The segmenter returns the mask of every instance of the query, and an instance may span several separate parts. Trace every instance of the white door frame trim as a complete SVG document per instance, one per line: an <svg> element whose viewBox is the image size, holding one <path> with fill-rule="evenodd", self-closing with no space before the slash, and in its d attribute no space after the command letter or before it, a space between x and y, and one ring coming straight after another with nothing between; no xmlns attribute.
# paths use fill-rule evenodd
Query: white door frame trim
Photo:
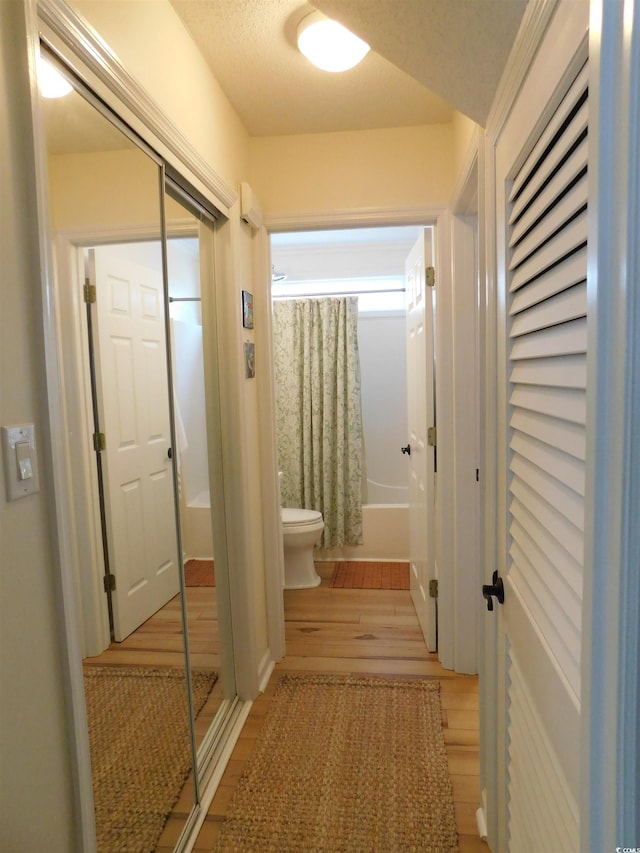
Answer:
<svg viewBox="0 0 640 853"><path fill-rule="evenodd" d="M481 612L480 588L481 584L480 476L484 477L484 465L481 460L480 429L480 308L478 294L478 166L480 133L477 127L472 134L458 184L453 193L451 224L452 305L451 318L453 374L452 379L453 407L452 428L454 436L455 467L453 474L453 568L455 580L453 648L449 656L456 671L471 674L478 673L478 636Z"/></svg>
<svg viewBox="0 0 640 853"><path fill-rule="evenodd" d="M253 235L254 273L258 298L254 298L256 360L261 366L261 381L257 390L261 424L259 435L261 464L262 516L264 560L266 584L265 593L269 658L263 661L260 668L260 689L264 691L275 662L285 656L284 578L284 559L276 442L275 390L272 327L271 290L271 265L269 236L265 227L261 226Z"/></svg>
<svg viewBox="0 0 640 853"><path fill-rule="evenodd" d="M638 844L640 785L640 579L637 572L640 561L640 451L640 406L638 392L640 377L640 297L640 249L637 238L640 216L640 142L636 131L640 117L640 13L637 3L616 3L594 0L591 5L590 67L589 248L588 291L590 372L592 389L587 401L587 484L583 650L583 699L582 752L584 763L581 811L583 816L581 848L612 849Z"/></svg>

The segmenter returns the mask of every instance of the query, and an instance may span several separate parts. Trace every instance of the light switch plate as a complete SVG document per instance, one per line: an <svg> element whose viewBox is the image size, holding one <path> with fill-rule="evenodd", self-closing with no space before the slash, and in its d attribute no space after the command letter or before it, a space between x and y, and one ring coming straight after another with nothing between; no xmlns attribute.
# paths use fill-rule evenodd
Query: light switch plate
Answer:
<svg viewBox="0 0 640 853"><path fill-rule="evenodd" d="M37 457L35 438L35 428L33 424L27 424L1 428L1 436L3 455L5 484L7 501L13 501L39 491L39 483Z"/></svg>

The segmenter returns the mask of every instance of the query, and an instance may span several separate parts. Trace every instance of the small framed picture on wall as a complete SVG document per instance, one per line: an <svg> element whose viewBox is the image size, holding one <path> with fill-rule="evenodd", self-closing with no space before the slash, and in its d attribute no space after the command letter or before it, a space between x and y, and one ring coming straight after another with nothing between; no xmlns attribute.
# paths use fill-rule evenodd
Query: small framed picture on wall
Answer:
<svg viewBox="0 0 640 853"><path fill-rule="evenodd" d="M250 341L246 341L244 344L245 362L245 378L255 378L255 347L254 343Z"/></svg>
<svg viewBox="0 0 640 853"><path fill-rule="evenodd" d="M250 292L243 290L242 293L242 307L243 327L247 329L254 329L253 308L253 296Z"/></svg>

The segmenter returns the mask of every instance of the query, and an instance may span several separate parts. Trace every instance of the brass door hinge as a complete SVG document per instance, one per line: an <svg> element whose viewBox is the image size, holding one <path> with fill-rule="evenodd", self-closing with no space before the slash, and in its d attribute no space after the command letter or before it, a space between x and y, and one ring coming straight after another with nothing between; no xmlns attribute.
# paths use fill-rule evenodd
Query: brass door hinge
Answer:
<svg viewBox="0 0 640 853"><path fill-rule="evenodd" d="M106 438L105 433L99 432L93 434L93 444L95 452L100 452L106 450Z"/></svg>
<svg viewBox="0 0 640 853"><path fill-rule="evenodd" d="M438 599L438 579L433 579L429 581L429 597Z"/></svg>
<svg viewBox="0 0 640 853"><path fill-rule="evenodd" d="M431 287L435 287L435 268L432 266L426 266L426 285Z"/></svg>
<svg viewBox="0 0 640 853"><path fill-rule="evenodd" d="M105 592L116 591L116 578L114 574L104 574L103 580Z"/></svg>
<svg viewBox="0 0 640 853"><path fill-rule="evenodd" d="M437 445L437 430L435 426L428 428L427 433L427 442L429 446L436 447Z"/></svg>
<svg viewBox="0 0 640 853"><path fill-rule="evenodd" d="M87 279L83 287L83 299L86 304L92 304L96 303L97 295L96 290L96 286L90 283L88 279Z"/></svg>

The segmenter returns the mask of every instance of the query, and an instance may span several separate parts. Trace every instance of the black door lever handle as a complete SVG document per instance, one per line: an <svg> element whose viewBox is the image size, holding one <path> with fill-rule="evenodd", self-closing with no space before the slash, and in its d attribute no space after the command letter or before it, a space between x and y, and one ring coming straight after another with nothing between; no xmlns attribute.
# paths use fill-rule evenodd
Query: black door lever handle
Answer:
<svg viewBox="0 0 640 853"><path fill-rule="evenodd" d="M401 452L404 454L411 455L411 448L409 444L407 446L403 447L401 447Z"/></svg>
<svg viewBox="0 0 640 853"><path fill-rule="evenodd" d="M493 597L495 596L500 604L504 604L504 587L502 579L499 575L497 570L494 570L492 577L492 584L486 584L482 585L482 593L487 603L487 611L493 611Z"/></svg>

